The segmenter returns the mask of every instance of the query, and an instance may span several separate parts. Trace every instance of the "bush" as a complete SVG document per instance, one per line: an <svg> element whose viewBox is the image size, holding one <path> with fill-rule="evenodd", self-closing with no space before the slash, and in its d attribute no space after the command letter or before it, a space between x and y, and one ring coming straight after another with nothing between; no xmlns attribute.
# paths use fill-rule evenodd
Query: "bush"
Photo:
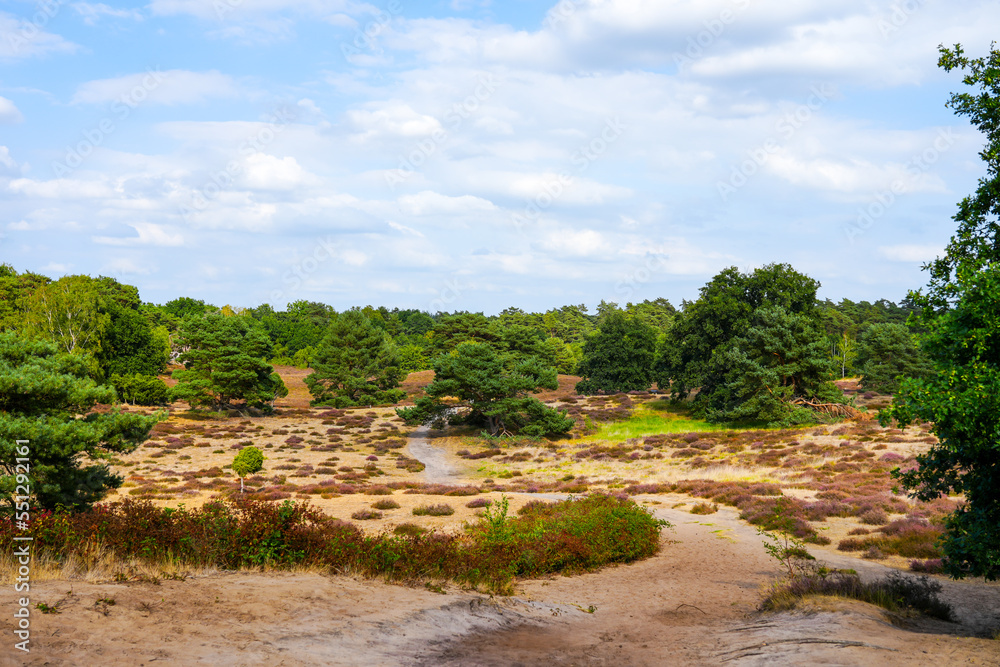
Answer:
<svg viewBox="0 0 1000 667"><path fill-rule="evenodd" d="M930 580L925 576L917 578L906 576L896 570L874 582L864 583L855 572L831 571L817 567L813 573L799 575L775 585L759 606L760 611L779 611L793 608L798 600L810 595L829 595L855 599L877 605L894 612L913 610L938 619L949 621L953 618L951 607L937 597L941 589L940 583Z"/></svg>
<svg viewBox="0 0 1000 667"><path fill-rule="evenodd" d="M372 507L379 510L385 510L396 509L400 508L400 504L394 500L388 499L384 499L376 502L372 504Z"/></svg>
<svg viewBox="0 0 1000 667"><path fill-rule="evenodd" d="M381 512L368 509L363 509L353 512L350 518L357 520L370 520L381 519L383 515Z"/></svg>
<svg viewBox="0 0 1000 667"><path fill-rule="evenodd" d="M654 554L659 548L659 532L665 524L631 501L613 496L597 495L539 506L518 518L507 517L506 502L461 534L442 534L425 530L413 524L401 524L391 534L365 535L357 526L329 517L311 506L287 501L280 504L237 497L226 502L212 501L197 509L155 507L151 502L128 499L75 514L63 511L42 512L33 518L31 529L36 557L64 561L73 559L88 567L98 564L94 554L110 554L117 561L120 574L131 571L131 561L183 563L185 567L239 568L313 566L336 572L355 572L367 576L384 576L397 581L433 578L449 579L497 592L510 592L511 577L593 569L612 562L628 562ZM13 549L14 537L22 534L11 520L0 521L0 549Z"/></svg>
<svg viewBox="0 0 1000 667"><path fill-rule="evenodd" d="M114 374L110 379L110 384L114 386L120 400L126 403L149 406L167 404L169 392L167 385L157 377L137 374L125 375Z"/></svg>
<svg viewBox="0 0 1000 667"><path fill-rule="evenodd" d="M701 502L694 505L690 510L690 514L703 515L709 515L717 512L719 508L717 504L712 504Z"/></svg>
<svg viewBox="0 0 1000 667"><path fill-rule="evenodd" d="M430 516L448 516L454 514L454 508L446 504L437 504L433 505L424 505L416 507L412 510L412 514L419 516L425 515Z"/></svg>

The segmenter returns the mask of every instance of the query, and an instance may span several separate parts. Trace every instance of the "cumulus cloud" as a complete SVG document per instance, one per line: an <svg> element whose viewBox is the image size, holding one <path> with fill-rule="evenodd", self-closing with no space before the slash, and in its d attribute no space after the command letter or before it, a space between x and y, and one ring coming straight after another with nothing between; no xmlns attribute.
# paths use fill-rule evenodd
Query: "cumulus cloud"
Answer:
<svg viewBox="0 0 1000 667"><path fill-rule="evenodd" d="M298 188L317 184L319 179L302 168L294 157L288 156L281 158L263 153L256 153L245 159L241 185L250 189L291 191Z"/></svg>
<svg viewBox="0 0 1000 667"><path fill-rule="evenodd" d="M374 139L399 137L412 138L425 137L442 130L441 123L434 117L417 112L406 103L396 102L370 109L349 110L345 117L358 133L353 137L361 142Z"/></svg>
<svg viewBox="0 0 1000 667"><path fill-rule="evenodd" d="M0 97L0 124L15 124L23 121L23 117L21 113L12 101L4 97Z"/></svg>

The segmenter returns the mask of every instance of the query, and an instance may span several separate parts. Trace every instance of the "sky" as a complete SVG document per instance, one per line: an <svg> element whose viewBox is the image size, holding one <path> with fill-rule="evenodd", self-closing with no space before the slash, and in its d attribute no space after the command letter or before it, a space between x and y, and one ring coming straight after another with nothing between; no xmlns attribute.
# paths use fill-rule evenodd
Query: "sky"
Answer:
<svg viewBox="0 0 1000 667"><path fill-rule="evenodd" d="M566 0L542 2L527 0L153 0L147 4L0 0L0 261L56 278L71 274L107 275L137 286L144 300L160 304L183 295L234 307L316 300L342 309L357 305L494 313L511 306L534 312L564 305L667 298L678 307L723 268L785 263L821 282L819 298L898 301L928 281L921 264L940 254L954 230L955 207L985 173L979 132L945 106L950 93L964 90L960 74L937 68L938 46L962 43L970 57L986 56L1000 24L1000 2L953 0Z"/></svg>

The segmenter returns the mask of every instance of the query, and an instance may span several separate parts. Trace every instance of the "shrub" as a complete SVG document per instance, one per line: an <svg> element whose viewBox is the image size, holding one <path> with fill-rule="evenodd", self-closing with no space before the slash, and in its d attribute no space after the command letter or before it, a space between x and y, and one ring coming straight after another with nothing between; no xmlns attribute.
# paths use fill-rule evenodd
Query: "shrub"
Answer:
<svg viewBox="0 0 1000 667"><path fill-rule="evenodd" d="M136 374L123 375L115 374L110 377L110 382L115 388L119 398L122 402L146 406L167 404L169 391L167 386L159 377Z"/></svg>
<svg viewBox="0 0 1000 667"><path fill-rule="evenodd" d="M489 507L492 501L490 499L481 497L473 500L466 504L466 507L474 509L478 508Z"/></svg>
<svg viewBox="0 0 1000 667"><path fill-rule="evenodd" d="M448 516L454 514L454 508L446 504L437 504L433 505L424 505L416 507L412 510L412 514L420 516L424 515L431 516Z"/></svg>
<svg viewBox="0 0 1000 667"><path fill-rule="evenodd" d="M717 504L710 504L703 502L701 502L694 505L690 510L690 514L703 515L709 515L717 512L719 508Z"/></svg>
<svg viewBox="0 0 1000 667"><path fill-rule="evenodd" d="M351 571L367 576L384 576L396 581L433 578L448 579L497 592L509 592L511 577L589 570L613 562L628 562L654 554L659 548L659 532L664 524L624 497L597 495L545 505L519 517L507 517L506 502L492 512L492 517L469 526L465 534L432 533L412 524L401 524L390 534L365 535L357 526L330 517L304 503L273 503L237 496L225 502L211 501L196 509L155 507L151 502L128 499L82 512L39 512L33 519L31 529L36 556L61 561L73 559L90 568L96 564L93 554L100 552L112 556L123 576L136 560L152 564L181 563L188 567L223 568L313 566L336 572ZM9 519L0 521L0 549L13 549L14 537L21 534Z"/></svg>
<svg viewBox="0 0 1000 667"><path fill-rule="evenodd" d="M352 513L350 518L357 520L370 520L381 519L383 516L381 512L368 509L362 509Z"/></svg>
<svg viewBox="0 0 1000 667"><path fill-rule="evenodd" d="M775 585L759 606L760 611L779 611L793 608L798 600L811 595L827 595L844 597L859 600L880 606L894 612L910 609L938 619L949 621L953 618L952 608L937 597L941 587L940 583L930 580L925 576L916 578L894 571L879 579L868 583L862 581L855 572L831 571L817 567L814 572L793 577Z"/></svg>
<svg viewBox="0 0 1000 667"><path fill-rule="evenodd" d="M396 509L400 508L400 504L394 500L388 499L384 499L376 502L372 504L372 507L379 510L385 510Z"/></svg>
<svg viewBox="0 0 1000 667"><path fill-rule="evenodd" d="M867 511L860 516L861 523L868 525L883 525L889 522L887 513L881 508L874 508Z"/></svg>

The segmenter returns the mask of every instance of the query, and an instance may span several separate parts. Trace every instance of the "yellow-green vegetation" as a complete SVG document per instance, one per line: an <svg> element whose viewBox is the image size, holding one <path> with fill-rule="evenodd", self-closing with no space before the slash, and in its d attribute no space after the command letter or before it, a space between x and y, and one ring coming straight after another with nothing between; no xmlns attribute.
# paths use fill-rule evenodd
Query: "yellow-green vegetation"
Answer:
<svg viewBox="0 0 1000 667"><path fill-rule="evenodd" d="M675 433L721 431L730 429L704 421L693 419L688 416L689 410L682 404L674 403L664 398L638 405L629 419L624 421L601 424L597 432L586 440L607 440L618 441L649 435Z"/></svg>

